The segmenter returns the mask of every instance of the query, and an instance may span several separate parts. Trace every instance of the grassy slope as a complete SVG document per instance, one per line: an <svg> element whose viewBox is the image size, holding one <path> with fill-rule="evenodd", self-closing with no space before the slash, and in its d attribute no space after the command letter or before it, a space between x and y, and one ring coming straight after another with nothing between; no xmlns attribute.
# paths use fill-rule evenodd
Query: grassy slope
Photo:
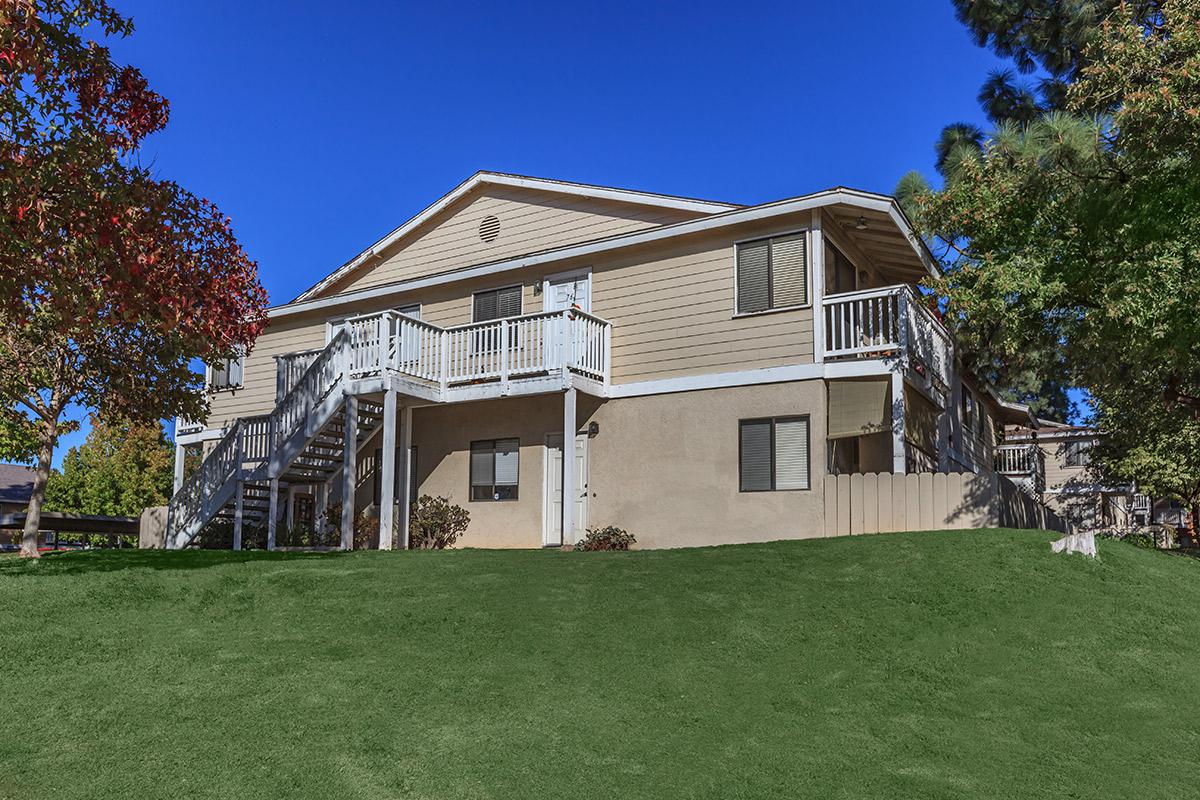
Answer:
<svg viewBox="0 0 1200 800"><path fill-rule="evenodd" d="M0 559L0 605L12 613L0 637L0 668L7 679L32 676L42 688L33 693L10 681L0 705L0 798L185 797L608 797L1164 798L1190 796L1200 784L1198 705L1188 687L1200 661L1200 562L1105 542L1099 562L1049 555L1050 533L1002 532L912 534L633 554L529 552L377 553L310 556L200 552L68 554L33 565Z"/></svg>

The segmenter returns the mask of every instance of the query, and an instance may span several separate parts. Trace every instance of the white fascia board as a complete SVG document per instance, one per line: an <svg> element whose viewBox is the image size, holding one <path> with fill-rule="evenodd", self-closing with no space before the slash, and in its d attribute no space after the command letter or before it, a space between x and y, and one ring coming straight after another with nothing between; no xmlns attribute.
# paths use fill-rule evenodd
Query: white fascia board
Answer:
<svg viewBox="0 0 1200 800"><path fill-rule="evenodd" d="M708 231L800 212L827 205L843 203L883 212L894 207L894 201L882 196L874 196L852 190L834 189L806 196L743 209L737 209L694 220L629 233L483 265L324 298L293 303L269 309L268 314L271 319L327 308L356 303L429 287L572 258L583 257L627 247Z"/></svg>
<svg viewBox="0 0 1200 800"><path fill-rule="evenodd" d="M727 388L820 379L832 380L859 377L890 375L896 369L892 363L879 359L848 362L832 362L792 365L740 371L683 376L672 378L610 385L607 394L609 398L622 398L722 388Z"/></svg>
<svg viewBox="0 0 1200 800"><path fill-rule="evenodd" d="M406 222L383 237L296 298L295 302L304 302L373 259L382 255L383 251L478 186L483 183L533 189L710 214L738 209L735 205L626 190L496 173L477 172Z"/></svg>

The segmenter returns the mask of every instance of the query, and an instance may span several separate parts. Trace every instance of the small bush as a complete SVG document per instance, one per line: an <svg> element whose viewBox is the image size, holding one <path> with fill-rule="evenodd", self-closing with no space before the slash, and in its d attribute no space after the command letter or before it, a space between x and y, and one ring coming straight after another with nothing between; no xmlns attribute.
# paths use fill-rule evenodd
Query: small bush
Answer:
<svg viewBox="0 0 1200 800"><path fill-rule="evenodd" d="M341 524L342 504L330 504L326 510L324 524L312 535L313 546L339 547L341 540ZM353 525L353 538L352 549L357 550L368 549L378 544L379 523L376 519L362 512L354 514Z"/></svg>
<svg viewBox="0 0 1200 800"><path fill-rule="evenodd" d="M636 538L626 530L610 525L602 527L588 527L585 536L574 545L575 550L594 551L627 551L636 542Z"/></svg>
<svg viewBox="0 0 1200 800"><path fill-rule="evenodd" d="M470 515L467 510L450 502L448 498L437 496L422 495L413 506L411 510L409 532L409 546L413 549L444 549L454 545L469 525Z"/></svg>

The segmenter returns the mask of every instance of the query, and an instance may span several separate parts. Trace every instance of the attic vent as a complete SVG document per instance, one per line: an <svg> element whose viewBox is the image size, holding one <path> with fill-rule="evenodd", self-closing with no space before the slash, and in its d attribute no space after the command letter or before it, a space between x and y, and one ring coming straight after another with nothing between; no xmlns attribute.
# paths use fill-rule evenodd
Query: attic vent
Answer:
<svg viewBox="0 0 1200 800"><path fill-rule="evenodd" d="M491 242L498 238L500 230L500 220L495 216L489 215L482 220L479 227L479 235L482 241L487 242Z"/></svg>

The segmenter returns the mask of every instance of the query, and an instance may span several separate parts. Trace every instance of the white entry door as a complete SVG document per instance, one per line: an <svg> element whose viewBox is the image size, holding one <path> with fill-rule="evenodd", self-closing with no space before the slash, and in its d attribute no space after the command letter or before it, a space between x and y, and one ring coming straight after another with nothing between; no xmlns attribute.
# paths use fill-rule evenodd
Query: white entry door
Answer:
<svg viewBox="0 0 1200 800"><path fill-rule="evenodd" d="M562 530L563 434L548 434L546 438L545 465L545 505L543 517L544 545L550 546L564 544ZM587 452L588 438L586 434L578 434L575 439L575 521L576 537L581 536L587 524L587 511L589 494Z"/></svg>
<svg viewBox="0 0 1200 800"><path fill-rule="evenodd" d="M547 278L544 290L544 310L548 312L563 310L575 305L585 312L591 312L590 299L590 273L584 272L553 276Z"/></svg>

